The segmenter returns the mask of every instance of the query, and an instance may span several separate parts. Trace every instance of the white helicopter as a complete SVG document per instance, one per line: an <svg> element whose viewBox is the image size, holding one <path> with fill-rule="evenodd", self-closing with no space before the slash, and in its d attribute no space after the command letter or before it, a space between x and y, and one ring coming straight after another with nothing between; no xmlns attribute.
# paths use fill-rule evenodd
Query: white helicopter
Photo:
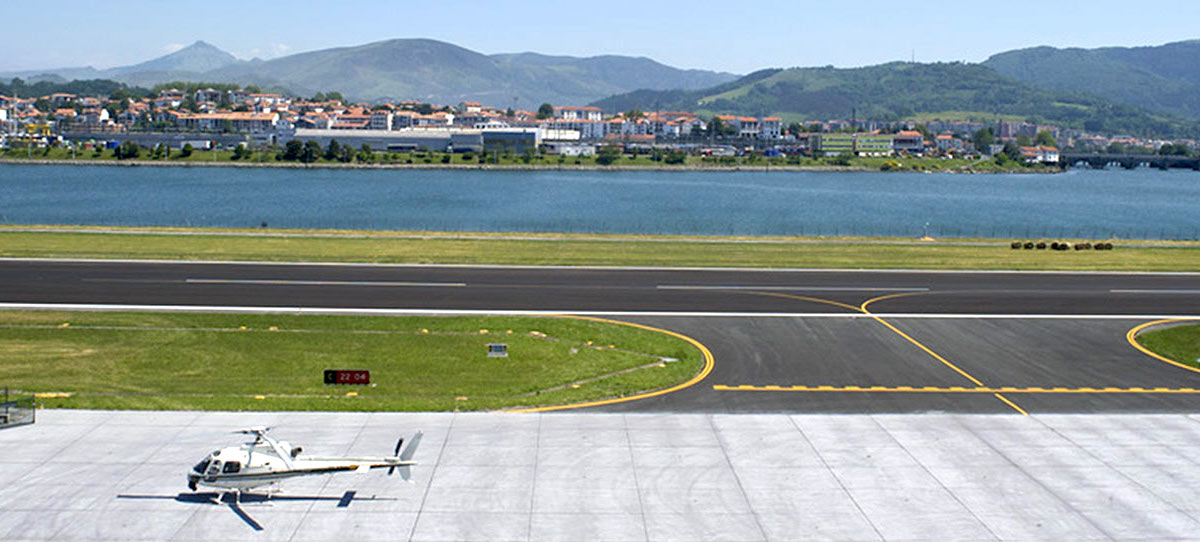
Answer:
<svg viewBox="0 0 1200 542"><path fill-rule="evenodd" d="M275 484L285 479L302 476L354 472L364 473L372 469L387 468L389 476L399 469L402 479L409 480L411 476L410 468L418 463L411 460L423 435L419 430L403 450L404 438L398 441L393 456L375 457L321 457L313 456L299 457L303 448L279 441L267 435L268 427L254 427L234 433L254 435L256 440L239 447L227 447L214 452L193 467L187 476L189 489L196 492L198 484L232 492L236 503L244 491Z"/></svg>

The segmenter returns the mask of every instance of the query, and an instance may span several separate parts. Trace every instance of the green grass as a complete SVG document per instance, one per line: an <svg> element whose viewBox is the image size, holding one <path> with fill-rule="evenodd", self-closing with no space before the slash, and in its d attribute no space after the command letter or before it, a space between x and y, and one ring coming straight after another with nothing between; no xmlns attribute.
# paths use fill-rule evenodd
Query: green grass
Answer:
<svg viewBox="0 0 1200 542"><path fill-rule="evenodd" d="M1141 333L1137 339L1143 346L1163 356L1190 366L1200 368L1200 325L1179 325Z"/></svg>
<svg viewBox="0 0 1200 542"><path fill-rule="evenodd" d="M1113 251L1011 250L1006 243L989 240L977 245L955 242L896 240L896 244L882 244L866 239L835 239L769 238L770 242L742 242L734 238L635 237L519 234L522 239L503 239L501 234L397 234L393 232L361 232L361 237L338 232L299 232L294 236L273 237L229 235L227 230L198 230L206 235L186 235L182 230L144 229L147 233L121 234L85 233L63 228L48 232L0 231L0 257L263 261L292 261L453 264L733 267L781 268L874 269L1190 271L1200 268L1200 243L1157 243L1130 247L1117 240Z"/></svg>
<svg viewBox="0 0 1200 542"><path fill-rule="evenodd" d="M909 116L905 120L921 123L936 121L947 122L995 122L999 121L1022 122L1027 118L1017 115L1011 115L991 113L975 111L942 111L940 112L927 112L919 113ZM1055 105L1067 105L1057 103Z"/></svg>
<svg viewBox="0 0 1200 542"><path fill-rule="evenodd" d="M18 393L69 394L61 397L43 395L38 401L49 407L123 409L429 411L494 409L562 404L635 394L684 382L699 372L704 360L697 348L673 336L642 329L595 321L547 317L391 317L53 312L0 311L0 381ZM369 369L373 386L325 386L321 381L324 369ZM509 358L486 358L486 343L507 342ZM677 358L679 362L661 363L660 357Z"/></svg>

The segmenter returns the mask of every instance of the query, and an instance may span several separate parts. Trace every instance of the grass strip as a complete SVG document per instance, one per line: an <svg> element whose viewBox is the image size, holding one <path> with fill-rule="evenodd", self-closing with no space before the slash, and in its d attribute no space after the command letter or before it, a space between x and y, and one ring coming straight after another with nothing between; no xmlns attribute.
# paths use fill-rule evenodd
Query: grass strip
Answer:
<svg viewBox="0 0 1200 542"><path fill-rule="evenodd" d="M1183 325L1171 326L1144 332L1138 335L1137 340L1146 348L1160 355L1189 366L1200 368L1200 325Z"/></svg>
<svg viewBox="0 0 1200 542"><path fill-rule="evenodd" d="M1062 169L1053 165L1023 164L1012 160L1001 165L990 159L919 157L770 157L754 155L731 157L686 156L679 160L665 160L669 153L649 154L624 154L608 165L604 164L595 155L572 157L540 154L488 153L396 152L374 151L368 155L357 153L354 161L348 163L321 157L311 164L277 160L275 151L253 150L248 157L235 160L233 150L196 150L186 158L176 151L169 157L155 157L148 151L141 152L135 160L118 160L111 149L97 153L92 150L73 151L66 148L47 148L35 149L14 147L0 150L0 162L65 165L132 165L173 166L317 167L478 168L482 167L560 169L613 169L628 168L666 170L694 169L739 170L888 171L1013 173L1059 173Z"/></svg>
<svg viewBox="0 0 1200 542"><path fill-rule="evenodd" d="M1200 245L1193 243L1157 243L1129 245L1116 241L1114 251L1013 250L1006 244L992 241L979 243L943 242L880 243L876 240L775 238L776 242L736 242L732 239L556 236L548 238L430 234L426 236L392 237L369 234L321 234L268 237L204 230L205 235L190 235L185 231L175 230L130 234L91 233L67 230L59 231L0 231L0 257L321 262L601 266L798 268L851 269L1039 270L1056 271L1194 271L1200 268Z"/></svg>
<svg viewBox="0 0 1200 542"><path fill-rule="evenodd" d="M411 411L481 410L556 405L630 395L676 385L694 376L704 363L700 351L682 340L649 330L592 321L546 317L392 317L0 311L0 381L18 393L40 394L40 402L49 407L116 409ZM372 386L325 386L322 379L324 369L370 369ZM486 343L508 343L509 358L486 358Z"/></svg>

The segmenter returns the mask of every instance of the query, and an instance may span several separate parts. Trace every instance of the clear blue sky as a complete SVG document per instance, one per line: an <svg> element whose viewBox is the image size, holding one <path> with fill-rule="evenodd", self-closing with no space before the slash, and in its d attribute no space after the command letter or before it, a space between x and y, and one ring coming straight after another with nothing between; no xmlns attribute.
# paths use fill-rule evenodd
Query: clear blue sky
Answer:
<svg viewBox="0 0 1200 542"><path fill-rule="evenodd" d="M57 1L4 0L0 13L6 20L0 43L8 54L0 56L0 71L91 65L100 68L132 64L153 58L197 40L205 40L237 56L270 58L292 53L397 38L429 38L450 42L482 53L523 52L585 56L608 54L645 56L673 66L747 73L760 68L831 65L846 67L909 59L914 52L917 61L982 61L995 52L1040 45L1089 47L1151 45L1200 37L1200 2L1193 0L1159 0L1141 3L1124 0L1050 1L891 0L746 2L650 1L557 2L545 0L514 2L463 0L453 2L362 0L329 1L215 0L192 2L149 0Z"/></svg>

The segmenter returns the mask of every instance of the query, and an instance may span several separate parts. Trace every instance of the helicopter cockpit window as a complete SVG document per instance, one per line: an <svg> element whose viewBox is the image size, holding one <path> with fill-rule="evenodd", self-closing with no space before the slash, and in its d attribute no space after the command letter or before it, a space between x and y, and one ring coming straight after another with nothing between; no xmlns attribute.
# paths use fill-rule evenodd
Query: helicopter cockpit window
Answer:
<svg viewBox="0 0 1200 542"><path fill-rule="evenodd" d="M206 471L211 460L209 458L205 458L205 459L193 467L194 472L203 473Z"/></svg>
<svg viewBox="0 0 1200 542"><path fill-rule="evenodd" d="M223 473L236 473L240 471L240 463L236 461L230 461L225 463L223 469Z"/></svg>

